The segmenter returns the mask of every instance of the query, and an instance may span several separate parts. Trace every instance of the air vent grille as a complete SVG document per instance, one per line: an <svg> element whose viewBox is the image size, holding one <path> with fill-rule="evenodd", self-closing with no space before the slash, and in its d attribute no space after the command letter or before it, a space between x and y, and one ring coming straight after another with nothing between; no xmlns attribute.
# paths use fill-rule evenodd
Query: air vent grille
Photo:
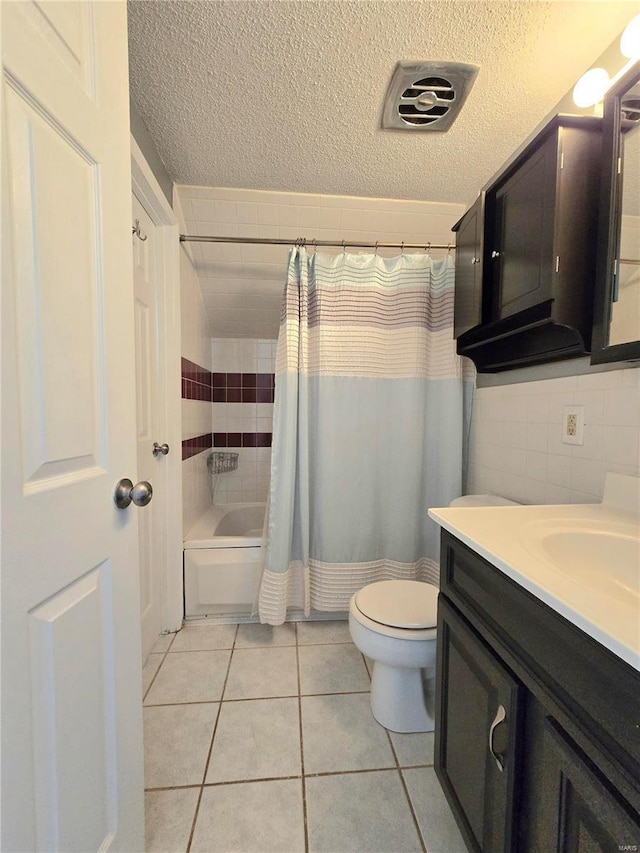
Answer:
<svg viewBox="0 0 640 853"><path fill-rule="evenodd" d="M437 63L400 61L396 67L386 96L382 120L382 127L409 130L448 130L459 112L477 75L478 66L461 63Z"/></svg>

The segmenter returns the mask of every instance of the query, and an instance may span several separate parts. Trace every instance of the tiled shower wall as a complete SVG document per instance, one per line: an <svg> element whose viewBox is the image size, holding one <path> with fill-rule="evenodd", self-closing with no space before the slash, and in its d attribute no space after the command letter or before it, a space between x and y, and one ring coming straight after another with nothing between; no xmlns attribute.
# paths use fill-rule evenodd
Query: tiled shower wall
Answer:
<svg viewBox="0 0 640 853"><path fill-rule="evenodd" d="M476 389L472 422L468 492L500 494L523 503L577 503L600 502L606 471L640 474L640 367L617 370ZM562 444L561 427L564 405L585 406L584 446Z"/></svg>
<svg viewBox="0 0 640 853"><path fill-rule="evenodd" d="M198 438L203 442L202 436L211 435L211 402L203 398L203 393L195 393L195 385L205 385L195 380L204 378L211 369L211 333L202 298L199 282L188 252L185 248L180 249L181 305L181 323L183 368L182 419L183 458L182 467L183 493L183 529L187 531L211 502L210 478L206 467L207 447L201 446L194 455L190 451L190 444L195 444ZM191 368L187 371L189 376L194 373L194 379L185 379L185 367L187 363L201 369L197 373ZM186 388L185 382L194 384Z"/></svg>
<svg viewBox="0 0 640 853"><path fill-rule="evenodd" d="M274 391L275 340L238 339L226 338L212 340L212 358L214 382L214 399L212 411L214 448L223 452L238 453L238 467L236 471L218 475L215 496L216 503L266 500L269 484Z"/></svg>

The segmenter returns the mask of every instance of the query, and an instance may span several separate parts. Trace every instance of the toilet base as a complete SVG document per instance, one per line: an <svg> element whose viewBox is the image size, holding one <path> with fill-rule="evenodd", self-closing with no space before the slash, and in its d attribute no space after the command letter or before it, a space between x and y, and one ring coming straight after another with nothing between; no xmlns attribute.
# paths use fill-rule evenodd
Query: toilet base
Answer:
<svg viewBox="0 0 640 853"><path fill-rule="evenodd" d="M423 669L390 666L375 660L372 674L370 700L371 708L374 718L384 727L392 731L403 733L433 731L435 726L433 714L433 692L434 682L433 673Z"/></svg>

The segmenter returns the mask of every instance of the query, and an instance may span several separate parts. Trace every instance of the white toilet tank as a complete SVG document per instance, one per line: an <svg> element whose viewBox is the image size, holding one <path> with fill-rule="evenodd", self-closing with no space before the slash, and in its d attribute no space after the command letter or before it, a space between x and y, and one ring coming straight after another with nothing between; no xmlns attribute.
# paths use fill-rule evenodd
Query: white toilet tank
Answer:
<svg viewBox="0 0 640 853"><path fill-rule="evenodd" d="M451 507L482 507L499 506L518 505L520 503L500 496L487 494L479 494L477 495L467 495L455 499L448 505Z"/></svg>

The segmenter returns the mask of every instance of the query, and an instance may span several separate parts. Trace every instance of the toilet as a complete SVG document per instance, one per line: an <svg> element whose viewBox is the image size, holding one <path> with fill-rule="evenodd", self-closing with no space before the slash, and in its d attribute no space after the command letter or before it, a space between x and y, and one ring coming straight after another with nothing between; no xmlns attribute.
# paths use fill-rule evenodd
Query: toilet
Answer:
<svg viewBox="0 0 640 853"><path fill-rule="evenodd" d="M428 732L434 729L436 639L438 589L430 583L407 580L389 580L368 584L351 597L349 612L349 628L353 642L362 653L373 661L370 695L371 710L375 719L388 730L399 732ZM516 502L495 495L471 495L452 500L451 507L479 507L515 505Z"/></svg>

